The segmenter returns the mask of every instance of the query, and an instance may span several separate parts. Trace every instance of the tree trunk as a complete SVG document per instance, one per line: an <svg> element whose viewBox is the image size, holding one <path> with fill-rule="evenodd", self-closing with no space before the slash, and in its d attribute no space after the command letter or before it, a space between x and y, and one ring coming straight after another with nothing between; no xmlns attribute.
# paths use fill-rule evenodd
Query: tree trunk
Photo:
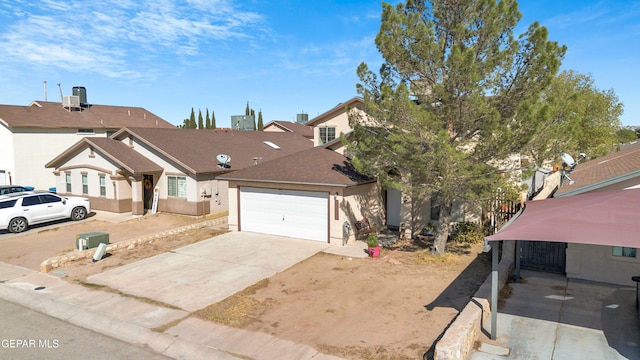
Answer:
<svg viewBox="0 0 640 360"><path fill-rule="evenodd" d="M433 255L440 256L444 255L446 252L446 243L448 238L449 232L449 226L451 218L451 210L452 208L450 200L440 205L440 209L439 213L438 224L436 228L436 232L433 246L431 251Z"/></svg>

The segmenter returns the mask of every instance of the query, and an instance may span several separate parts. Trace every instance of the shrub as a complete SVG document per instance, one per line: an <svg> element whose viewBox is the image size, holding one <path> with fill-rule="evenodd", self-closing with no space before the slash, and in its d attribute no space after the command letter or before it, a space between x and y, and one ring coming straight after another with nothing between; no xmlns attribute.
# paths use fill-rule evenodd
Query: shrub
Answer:
<svg viewBox="0 0 640 360"><path fill-rule="evenodd" d="M460 222L455 224L452 228L450 236L450 240L460 243L479 243L484 241L484 232L481 225L479 223L473 222L467 221L469 222Z"/></svg>
<svg viewBox="0 0 640 360"><path fill-rule="evenodd" d="M368 247L375 247L379 245L377 237L377 233L369 233L367 241Z"/></svg>

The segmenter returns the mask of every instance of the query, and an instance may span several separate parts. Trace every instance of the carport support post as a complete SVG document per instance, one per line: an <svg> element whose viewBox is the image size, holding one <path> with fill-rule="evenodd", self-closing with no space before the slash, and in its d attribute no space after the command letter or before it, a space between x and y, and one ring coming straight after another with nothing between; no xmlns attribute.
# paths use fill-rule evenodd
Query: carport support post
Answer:
<svg viewBox="0 0 640 360"><path fill-rule="evenodd" d="M492 241L492 262L491 299L491 340L496 340L497 336L497 322L498 300L498 259L499 245L498 241Z"/></svg>

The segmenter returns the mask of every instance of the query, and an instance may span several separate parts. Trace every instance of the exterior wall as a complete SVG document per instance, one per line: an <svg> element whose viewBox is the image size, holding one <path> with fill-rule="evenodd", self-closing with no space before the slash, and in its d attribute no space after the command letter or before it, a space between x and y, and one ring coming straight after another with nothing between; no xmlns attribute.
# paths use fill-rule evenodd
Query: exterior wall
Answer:
<svg viewBox="0 0 640 360"><path fill-rule="evenodd" d="M327 127L335 127L336 129L335 133L337 139L341 133L346 133L351 131L352 129L349 125L348 114L346 110L339 113L332 117L314 122L314 142L315 146L322 145L320 141L320 128ZM357 111L362 114L365 114L361 109L357 108L352 108L351 111Z"/></svg>
<svg viewBox="0 0 640 360"><path fill-rule="evenodd" d="M270 183L244 182L231 181L228 187L229 210L228 221L229 229L235 231L242 230L239 221L239 210L238 205L239 193L238 188L244 186L307 191L328 192L330 196L328 205L329 219L329 243L334 244L341 244L345 241L354 241L355 221L367 217L373 224L381 225L381 219L380 213L381 205L378 188L374 183L347 188L341 187L283 184L274 185ZM349 223L351 230L348 238L344 238L343 226L345 222Z"/></svg>
<svg viewBox="0 0 640 360"><path fill-rule="evenodd" d="M579 244L568 244L566 252L566 269L567 277L595 281L631 286L635 287L635 283L631 279L632 276L638 276L640 273L640 248L636 254L636 258L618 257L612 255L612 247L606 246Z"/></svg>
<svg viewBox="0 0 640 360"><path fill-rule="evenodd" d="M96 129L96 133L78 133L76 129L14 129L13 135L13 156L15 163L15 169L12 171L14 184L33 186L37 189L48 189L55 186L55 177L49 168L45 168L44 165L58 155L66 150L84 137L106 137L106 130Z"/></svg>
<svg viewBox="0 0 640 360"><path fill-rule="evenodd" d="M0 121L0 185L16 184L14 180L15 169L14 152L14 145L12 132Z"/></svg>

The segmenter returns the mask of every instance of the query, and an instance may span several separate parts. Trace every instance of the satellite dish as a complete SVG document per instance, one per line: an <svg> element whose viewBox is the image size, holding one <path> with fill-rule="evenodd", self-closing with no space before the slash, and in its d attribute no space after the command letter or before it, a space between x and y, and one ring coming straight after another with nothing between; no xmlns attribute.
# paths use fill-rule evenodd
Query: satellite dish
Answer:
<svg viewBox="0 0 640 360"><path fill-rule="evenodd" d="M226 168L231 167L227 164L231 161L231 157L229 155L223 154L218 154L216 157L219 163L220 161L219 167L220 167Z"/></svg>
<svg viewBox="0 0 640 360"><path fill-rule="evenodd" d="M568 153L563 153L561 156L563 163L572 168L576 165L576 163L571 155L567 154Z"/></svg>

